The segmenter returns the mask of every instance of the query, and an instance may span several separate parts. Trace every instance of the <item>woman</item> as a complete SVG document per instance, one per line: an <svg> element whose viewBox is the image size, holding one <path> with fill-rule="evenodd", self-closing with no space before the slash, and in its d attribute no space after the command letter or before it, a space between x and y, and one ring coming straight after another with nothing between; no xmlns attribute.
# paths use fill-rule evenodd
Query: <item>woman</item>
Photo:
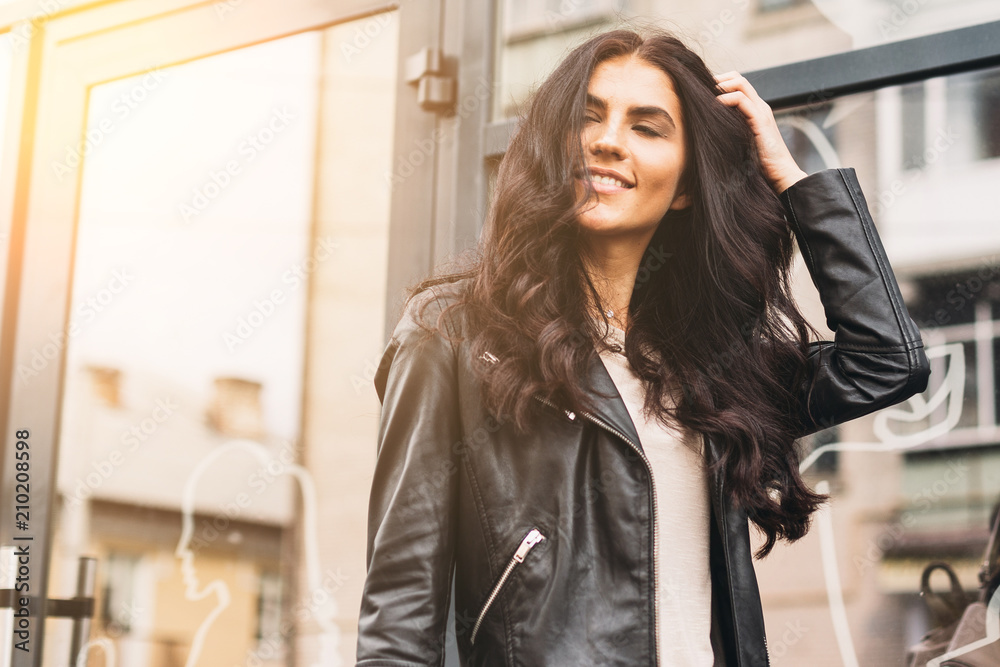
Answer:
<svg viewBox="0 0 1000 667"><path fill-rule="evenodd" d="M747 525L752 521L765 538L756 556L766 556L778 539L798 540L823 497L810 490L799 477L794 439L903 400L926 387L928 367L918 330L907 314L852 169L804 175L783 144L769 108L739 74L713 77L700 58L668 34L615 31L596 36L573 51L538 89L501 165L483 240L467 270L427 280L417 286L389 343L375 380L383 408L369 514L368 568L359 623L358 664L363 667L441 665L446 645L467 665L765 665L769 659ZM809 344L810 329L790 297L788 277L794 231L837 341ZM446 627L454 572L455 623Z"/></svg>

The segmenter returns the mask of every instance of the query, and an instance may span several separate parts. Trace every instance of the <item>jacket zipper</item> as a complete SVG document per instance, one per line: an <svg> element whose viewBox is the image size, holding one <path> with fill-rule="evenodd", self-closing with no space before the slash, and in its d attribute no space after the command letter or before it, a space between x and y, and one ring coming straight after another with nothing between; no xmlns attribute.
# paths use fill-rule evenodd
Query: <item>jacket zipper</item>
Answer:
<svg viewBox="0 0 1000 667"><path fill-rule="evenodd" d="M653 612L655 645L654 650L654 664L658 664L658 654L660 643L660 629L658 619L659 586L658 581L658 552L659 548L657 531L658 527L656 490L652 478L651 464L641 448L633 442L622 432L609 425L599 418L585 411L581 411L582 415L590 421L605 430L621 438L637 453L646 466L650 482L652 502L653 565L653 577L654 589ZM560 408L550 401L534 394L533 397L544 404L564 412L570 420L575 420L575 415L572 411Z"/></svg>
<svg viewBox="0 0 1000 667"><path fill-rule="evenodd" d="M474 644L477 633L486 614L497 597L501 589L512 572L515 566L523 562L527 554L533 546L546 538L538 529L532 528L523 538L518 548L508 563L483 606L479 614L470 636L470 644Z"/></svg>

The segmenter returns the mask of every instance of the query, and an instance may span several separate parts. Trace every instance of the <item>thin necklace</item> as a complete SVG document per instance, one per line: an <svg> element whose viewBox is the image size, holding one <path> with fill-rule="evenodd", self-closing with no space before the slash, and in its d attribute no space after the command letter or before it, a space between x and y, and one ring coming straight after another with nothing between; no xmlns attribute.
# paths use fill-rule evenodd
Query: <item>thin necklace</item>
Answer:
<svg viewBox="0 0 1000 667"><path fill-rule="evenodd" d="M604 313L609 320L613 320L611 319L614 318L614 310L609 308L604 311ZM608 322L614 327L624 331L624 322L619 322L623 326L619 326L614 322Z"/></svg>

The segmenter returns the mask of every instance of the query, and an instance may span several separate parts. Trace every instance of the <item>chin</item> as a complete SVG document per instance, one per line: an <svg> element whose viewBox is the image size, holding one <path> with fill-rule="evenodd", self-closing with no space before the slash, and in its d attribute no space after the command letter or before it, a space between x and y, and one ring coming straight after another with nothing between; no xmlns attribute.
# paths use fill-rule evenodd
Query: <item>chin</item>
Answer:
<svg viewBox="0 0 1000 667"><path fill-rule="evenodd" d="M584 233L595 234L610 234L623 231L622 226L619 222L599 219L578 219L578 223Z"/></svg>
<svg viewBox="0 0 1000 667"><path fill-rule="evenodd" d="M651 226L655 228L656 224L638 223L631 220L623 220L619 218L580 216L577 222L585 233L608 236L626 234L642 234L650 231Z"/></svg>

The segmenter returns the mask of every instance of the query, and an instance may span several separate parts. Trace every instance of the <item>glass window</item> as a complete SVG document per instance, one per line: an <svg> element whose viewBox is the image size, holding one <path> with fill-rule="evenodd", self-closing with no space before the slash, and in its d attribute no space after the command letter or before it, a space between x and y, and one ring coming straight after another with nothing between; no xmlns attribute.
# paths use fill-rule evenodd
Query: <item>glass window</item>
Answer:
<svg viewBox="0 0 1000 667"><path fill-rule="evenodd" d="M255 647L257 591L240 579L273 568L294 515L291 478L266 469L271 462L294 462L299 448L307 282L310 272L334 255L332 239L310 239L321 35L311 32L96 86L89 97L87 144L78 147L86 162L63 158L55 163L57 178L74 178L77 169L84 168L70 318L60 464L64 535L71 534L77 521L92 528L87 538L95 553L126 546L141 559L164 564L160 585L143 606L140 631L129 639L157 660L166 660L177 651L198 653L211 664L235 664ZM204 599L229 610L233 624L222 638L193 642L200 628L213 623ZM145 507L161 512L130 538L106 529L112 516L135 522ZM124 591L128 567L112 554L107 559L112 591ZM191 533L176 532L189 521Z"/></svg>
<svg viewBox="0 0 1000 667"><path fill-rule="evenodd" d="M58 490L50 596L72 595L77 556L94 555L104 598L92 636L115 649L120 665L284 665L293 653L305 664L352 664L355 646L340 636L340 623L358 608L348 597L339 565L364 552L365 528L354 519L368 500L379 404L370 375L383 349L390 196L398 14L389 13L316 31L310 31L100 84L89 91L85 142L52 156L56 178L82 180L66 345ZM68 630L54 622L46 637L59 659L68 651ZM116 625L117 613L131 595L134 615ZM372 41L351 51L359 31ZM335 545L321 542L329 529L339 534ZM345 461L344 451L364 453Z"/></svg>
<svg viewBox="0 0 1000 667"><path fill-rule="evenodd" d="M513 117L534 86L548 74L567 51L595 33L619 25L625 27L652 24L671 29L704 56L713 71L749 71L979 24L1000 19L1000 3L985 3L974 0L957 0L945 3L862 0L846 4L840 0L722 0L674 2L663 0L639 0L620 4L614 0L505 0L497 3L496 96L493 111L494 120Z"/></svg>
<svg viewBox="0 0 1000 667"><path fill-rule="evenodd" d="M924 276L919 287L926 295L917 306L921 323L954 324L973 321L972 299L953 266L966 267L974 275L973 285L984 276L987 283L995 280L996 252L1000 247L1000 227L996 223L995 209L986 204L985 196L1000 179L1000 161L989 157L989 137L1000 107L984 105L983 99L991 99L1000 68L923 81L921 94L897 87L877 91L874 111L874 150L856 152L853 166L868 164L878 173L878 182L865 189L882 234L890 239L896 250L895 261L917 269L933 263L943 268L937 272L918 271ZM923 113L912 110L922 96Z"/></svg>
<svg viewBox="0 0 1000 667"><path fill-rule="evenodd" d="M588 36L611 27L610 18L581 24L567 21L566 25L553 32L544 32L529 38L501 37L501 47L498 54L498 73L493 100L493 116L496 120L516 116L521 105L525 103L534 87L548 75L568 49ZM553 25L564 26L560 21Z"/></svg>
<svg viewBox="0 0 1000 667"><path fill-rule="evenodd" d="M985 160L1000 156L1000 71L992 69L980 72L973 72L949 77L947 93L948 119L957 138L961 154L965 160Z"/></svg>
<svg viewBox="0 0 1000 667"><path fill-rule="evenodd" d="M973 595L978 587L977 572L987 540L990 512L1000 498L1000 267L1000 237L992 195L1000 178L1000 161L989 156L991 123L997 111L991 96L1000 69L995 68L838 98L777 113L780 129L796 160L809 172L836 165L855 168L910 313L919 326L933 371L926 390L906 402L801 441L808 465L805 478L812 487L827 479L833 500L802 543L779 546L773 556L757 564L772 660L804 665L839 646L835 633L812 623L806 640L790 631L813 613L850 627L858 664L895 664L931 626L925 603L918 595L921 572L929 562L944 560L954 567L965 589ZM794 282L797 301L808 318L822 331L826 322L816 292L798 256ZM818 560L842 573L839 592L823 576ZM787 602L809 595L825 601L817 604ZM843 594L843 608L825 602ZM810 457L821 445L828 448L821 457ZM861 589L868 602L850 596Z"/></svg>
<svg viewBox="0 0 1000 667"><path fill-rule="evenodd" d="M913 300L909 306L912 317L922 328L944 327L974 323L976 315L977 296L981 293L982 284L975 274L949 274L927 276L918 281L919 296ZM971 288L980 286L974 293ZM1000 275L996 279L1000 285Z"/></svg>

